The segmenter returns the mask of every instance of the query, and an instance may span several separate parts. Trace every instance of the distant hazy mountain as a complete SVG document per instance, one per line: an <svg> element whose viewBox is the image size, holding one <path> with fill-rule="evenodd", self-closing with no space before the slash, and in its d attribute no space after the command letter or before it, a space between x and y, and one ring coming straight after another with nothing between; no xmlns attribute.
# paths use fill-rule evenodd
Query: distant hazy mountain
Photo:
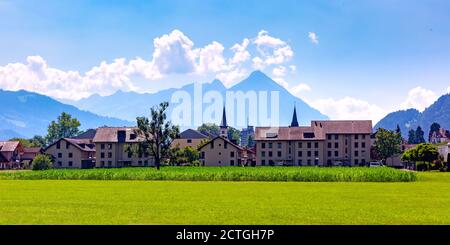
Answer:
<svg viewBox="0 0 450 245"><path fill-rule="evenodd" d="M119 91L112 95L108 96L93 95L87 98L77 101L71 102L71 104L79 108L93 112L100 115L109 116L134 121L137 116L148 116L149 112L149 108L163 101L170 101L174 92L179 91L186 91L194 99L194 84L190 84L178 89L174 88L160 91L156 93L140 93ZM289 124L291 120L294 103L296 104L300 123L309 125L311 120L316 119L328 119L328 117L322 114L305 103L305 102L291 94L284 88L260 71L255 71L246 79L227 90L219 80L215 80L211 83L204 83L202 86L203 95L209 91L215 91L220 93L225 100L226 91L240 91L244 92L251 91L268 91L269 95L271 91L279 91L280 105L280 116L279 120L281 125L285 125ZM177 105L172 105L168 112L170 116L171 110ZM208 105L204 103L203 110L205 110ZM194 103L192 103L192 112L194 109ZM248 113L246 109L245 119ZM258 122L258 124L264 124L264 122ZM234 117L236 120L237 116L235 113ZM230 114L228 118L233 118ZM267 102L270 103L270 97Z"/></svg>
<svg viewBox="0 0 450 245"><path fill-rule="evenodd" d="M430 127L433 122L439 123L443 128L450 129L450 94L447 94L440 97L436 102L426 109L421 113L415 109L411 109L404 111L400 111L391 113L381 120L375 125L375 129L382 128L390 129L392 130L396 128L397 124L399 124L402 131L403 137L407 138L409 129L416 129L419 125L424 129L426 138L427 138Z"/></svg>
<svg viewBox="0 0 450 245"><path fill-rule="evenodd" d="M59 102L49 97L35 93L22 90L18 91L8 91L0 90L0 139L7 139L18 136L23 137L31 137L35 135L46 135L47 127L51 121L56 119L62 112L66 112L70 114L81 122L81 128L86 129L104 125L121 126L131 125L133 123L128 121L96 115L90 112L80 110L76 107Z"/></svg>

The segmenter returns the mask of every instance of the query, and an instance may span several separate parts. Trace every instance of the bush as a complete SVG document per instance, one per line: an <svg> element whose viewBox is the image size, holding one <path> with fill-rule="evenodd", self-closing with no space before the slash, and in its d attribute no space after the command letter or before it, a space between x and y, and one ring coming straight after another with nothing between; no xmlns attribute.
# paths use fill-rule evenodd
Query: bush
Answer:
<svg viewBox="0 0 450 245"><path fill-rule="evenodd" d="M32 170L44 170L51 169L53 165L52 164L52 160L50 156L41 154L35 157L32 163Z"/></svg>
<svg viewBox="0 0 450 245"><path fill-rule="evenodd" d="M416 167L417 171L426 171L430 170L430 164L426 162L416 162Z"/></svg>

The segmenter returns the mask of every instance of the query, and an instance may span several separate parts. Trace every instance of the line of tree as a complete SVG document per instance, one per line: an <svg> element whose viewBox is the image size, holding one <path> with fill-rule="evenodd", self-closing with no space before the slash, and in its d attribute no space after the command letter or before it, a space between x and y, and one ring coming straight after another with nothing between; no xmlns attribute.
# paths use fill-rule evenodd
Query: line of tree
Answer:
<svg viewBox="0 0 450 245"><path fill-rule="evenodd" d="M220 135L220 128L217 124L211 123L204 123L196 129L200 132L211 137L215 137ZM237 129L232 127L228 127L228 139L237 143L238 145L240 142L240 136L241 132Z"/></svg>
<svg viewBox="0 0 450 245"><path fill-rule="evenodd" d="M418 126L416 130L413 129L409 130L408 135L408 144L419 144L424 143L426 142L424 138L424 132L420 126Z"/></svg>

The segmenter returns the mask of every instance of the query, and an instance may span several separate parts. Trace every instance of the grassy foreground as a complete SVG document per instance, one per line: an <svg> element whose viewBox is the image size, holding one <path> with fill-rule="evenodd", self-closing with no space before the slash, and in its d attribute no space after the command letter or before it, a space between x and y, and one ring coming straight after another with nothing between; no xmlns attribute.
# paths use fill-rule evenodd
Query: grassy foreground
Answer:
<svg viewBox="0 0 450 245"><path fill-rule="evenodd" d="M0 224L450 224L450 173L419 173L419 181L413 182L380 183L366 182L222 182L158 181L112 181L70 180L0 180Z"/></svg>
<svg viewBox="0 0 450 245"><path fill-rule="evenodd" d="M188 181L281 181L310 182L408 182L417 180L416 172L404 171L385 167L381 168L353 167L349 168L341 167L326 168L312 167L207 167L164 167L159 171L154 168L88 169L57 169L42 171L24 171L0 173L0 179L36 180L40 180L44 179L49 180L165 180Z"/></svg>

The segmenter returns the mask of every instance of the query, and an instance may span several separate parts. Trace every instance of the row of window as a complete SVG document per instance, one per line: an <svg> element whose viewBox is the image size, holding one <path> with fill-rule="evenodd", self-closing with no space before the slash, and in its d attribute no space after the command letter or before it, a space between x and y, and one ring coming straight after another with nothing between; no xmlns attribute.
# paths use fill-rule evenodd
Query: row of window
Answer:
<svg viewBox="0 0 450 245"><path fill-rule="evenodd" d="M205 158L205 152L203 151L199 154L201 154L200 158L203 159ZM230 157L234 158L235 156L235 152L233 151L230 152ZM219 151L218 155L222 155L221 151L220 153Z"/></svg>
<svg viewBox="0 0 450 245"><path fill-rule="evenodd" d="M327 137L328 140L332 140L333 139L337 140L339 139L339 135L337 134L328 134ZM358 135L360 134L356 134L353 136L355 140L357 140L361 138L362 139L366 139L366 135L364 134Z"/></svg>
<svg viewBox="0 0 450 245"><path fill-rule="evenodd" d="M73 166L73 162L72 161L68 161L68 166L71 167ZM62 167L62 162L60 161L58 161L57 164L58 167Z"/></svg>
<svg viewBox="0 0 450 245"><path fill-rule="evenodd" d="M68 154L68 158L73 158L73 153L69 152ZM63 156L63 154L61 153L57 153L58 158L62 158Z"/></svg>

